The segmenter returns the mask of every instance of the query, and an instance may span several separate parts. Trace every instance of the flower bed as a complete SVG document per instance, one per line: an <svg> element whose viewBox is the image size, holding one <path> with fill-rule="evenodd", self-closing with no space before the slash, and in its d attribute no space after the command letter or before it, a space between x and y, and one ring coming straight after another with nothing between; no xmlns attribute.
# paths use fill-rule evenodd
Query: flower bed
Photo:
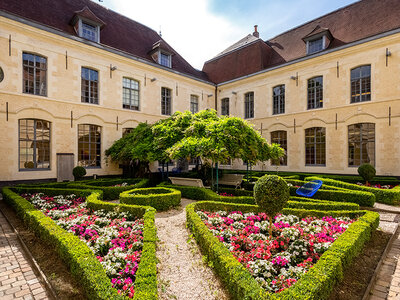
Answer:
<svg viewBox="0 0 400 300"><path fill-rule="evenodd" d="M161 211L170 209L172 207L179 205L181 200L181 192L175 189L160 187L152 188L134 189L126 191L120 194L120 202L126 204L143 205L147 205L155 208L156 210Z"/></svg>
<svg viewBox="0 0 400 300"><path fill-rule="evenodd" d="M231 252L250 272L265 290L273 292L280 292L297 282L319 259L320 257L331 245L348 227L354 220L346 217L340 218L325 217L321 218L311 217L301 219L292 215L280 215L275 218L273 229L273 237L268 236L269 220L265 213L243 213L239 211L230 212L220 211L214 213L203 211L196 212L207 227Z"/></svg>
<svg viewBox="0 0 400 300"><path fill-rule="evenodd" d="M327 216L340 217L347 217L358 220L353 222L321 256L319 260L294 284L278 293L265 290L250 272L229 250L225 245L206 225L197 213L199 211L210 211L217 212L222 210L227 212L240 211L244 214L249 213L259 214L261 212L259 206L251 205L205 201L191 204L186 207L187 224L203 253L208 259L229 291L233 299L324 299L328 299L333 288L343 277L343 272L360 252L374 230L379 226L379 213L364 211L327 211L292 209L283 209L284 214L292 214L304 219L313 216L321 218ZM248 247L247 243L242 245Z"/></svg>
<svg viewBox="0 0 400 300"><path fill-rule="evenodd" d="M85 199L74 195L48 197L43 194L24 194L22 196L45 214L55 221L58 226L76 235L88 245L104 268L112 283L113 287L117 289L119 293L133 299L135 291L134 286L135 275L140 261L143 242L143 220L134 218L130 213L126 212L117 213L104 211L105 210L93 211L89 210L86 206Z"/></svg>

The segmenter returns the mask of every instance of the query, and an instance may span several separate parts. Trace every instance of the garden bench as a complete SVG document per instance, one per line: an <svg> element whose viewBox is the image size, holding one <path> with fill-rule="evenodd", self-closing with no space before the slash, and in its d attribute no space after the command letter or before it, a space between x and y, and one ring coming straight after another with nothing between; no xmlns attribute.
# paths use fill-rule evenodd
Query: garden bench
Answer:
<svg viewBox="0 0 400 300"><path fill-rule="evenodd" d="M224 174L222 178L219 180L219 184L226 185L235 186L235 188L239 188L242 182L244 175L236 174Z"/></svg>
<svg viewBox="0 0 400 300"><path fill-rule="evenodd" d="M201 179L190 178L176 177L169 177L169 180L170 178L172 184L188 186L200 187L205 188Z"/></svg>

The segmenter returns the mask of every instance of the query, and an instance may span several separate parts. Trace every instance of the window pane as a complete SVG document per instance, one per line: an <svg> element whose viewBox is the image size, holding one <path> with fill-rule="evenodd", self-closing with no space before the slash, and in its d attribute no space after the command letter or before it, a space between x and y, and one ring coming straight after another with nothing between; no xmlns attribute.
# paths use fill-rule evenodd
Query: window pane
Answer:
<svg viewBox="0 0 400 300"><path fill-rule="evenodd" d="M229 98L225 98L221 100L221 115L229 115Z"/></svg>
<svg viewBox="0 0 400 300"><path fill-rule="evenodd" d="M351 103L361 102L366 101L371 101L371 68L370 64L365 66L362 66L351 70Z"/></svg>
<svg viewBox="0 0 400 300"><path fill-rule="evenodd" d="M364 163L369 163L375 165L375 123L357 123L359 124L348 125L348 154L349 166L358 166Z"/></svg>
<svg viewBox="0 0 400 300"><path fill-rule="evenodd" d="M98 104L98 71L87 68L82 67L81 74L81 102L89 103Z"/></svg>
<svg viewBox="0 0 400 300"><path fill-rule="evenodd" d="M323 78L324 77L320 76L319 77L315 77L308 80L308 91L307 95L308 95L307 103L307 107L308 109L321 108L323 107Z"/></svg>
<svg viewBox="0 0 400 300"><path fill-rule="evenodd" d="M254 92L250 92L245 94L245 119L249 118L253 118L254 116Z"/></svg>
<svg viewBox="0 0 400 300"><path fill-rule="evenodd" d="M96 125L82 124L78 126L78 165L85 167L101 167L101 127Z"/></svg>
<svg viewBox="0 0 400 300"><path fill-rule="evenodd" d="M313 128L309 128L305 130L305 157L306 165L326 165L326 141L325 128L319 127L315 127Z"/></svg>
<svg viewBox="0 0 400 300"><path fill-rule="evenodd" d="M161 114L166 115L171 115L171 90L167 88L162 87L161 92Z"/></svg>
<svg viewBox="0 0 400 300"><path fill-rule="evenodd" d="M47 95L47 58L32 54L23 53L23 92L36 95L45 96Z"/></svg>
<svg viewBox="0 0 400 300"><path fill-rule="evenodd" d="M271 143L275 143L280 145L280 147L284 149L285 153L285 155L281 158L278 160L271 160L271 164L274 165L287 165L287 132L285 131L274 131L272 132L271 133Z"/></svg>
<svg viewBox="0 0 400 300"><path fill-rule="evenodd" d="M193 112L193 114L197 113L199 109L198 108L198 96L195 95L191 95L190 102L190 110L192 114Z"/></svg>
<svg viewBox="0 0 400 300"><path fill-rule="evenodd" d="M50 122L42 120L30 119L21 119L19 122L19 169L50 169Z"/></svg>
<svg viewBox="0 0 400 300"><path fill-rule="evenodd" d="M280 114L285 113L285 85L280 85L273 88L273 114Z"/></svg>

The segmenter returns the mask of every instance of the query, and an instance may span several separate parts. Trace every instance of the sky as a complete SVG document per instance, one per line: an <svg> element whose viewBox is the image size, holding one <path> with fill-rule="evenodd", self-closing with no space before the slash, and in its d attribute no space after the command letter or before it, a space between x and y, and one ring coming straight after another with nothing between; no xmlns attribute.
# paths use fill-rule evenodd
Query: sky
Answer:
<svg viewBox="0 0 400 300"><path fill-rule="evenodd" d="M357 0L253 0L139 0L103 0L101 4L149 27L159 32L161 30L162 36L174 49L194 67L201 70L205 61L209 60L237 41L254 31L254 25L258 25L258 30L262 39L267 40L281 33L299 25L356 1Z"/></svg>

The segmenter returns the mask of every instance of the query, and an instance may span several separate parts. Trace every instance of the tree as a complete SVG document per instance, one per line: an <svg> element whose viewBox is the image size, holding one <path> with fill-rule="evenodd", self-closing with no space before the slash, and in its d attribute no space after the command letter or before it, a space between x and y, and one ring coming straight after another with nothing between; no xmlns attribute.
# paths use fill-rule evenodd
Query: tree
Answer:
<svg viewBox="0 0 400 300"><path fill-rule="evenodd" d="M358 172L361 177L365 180L367 186L369 184L368 182L372 180L375 176L376 174L376 170L372 165L368 163L364 163L358 167Z"/></svg>
<svg viewBox="0 0 400 300"><path fill-rule="evenodd" d="M270 222L269 233L272 238L272 228L273 220L278 213L282 210L289 199L290 195L289 188L286 181L280 177L276 175L264 175L255 183L254 190L254 196L256 204L262 208L266 212L269 217Z"/></svg>

